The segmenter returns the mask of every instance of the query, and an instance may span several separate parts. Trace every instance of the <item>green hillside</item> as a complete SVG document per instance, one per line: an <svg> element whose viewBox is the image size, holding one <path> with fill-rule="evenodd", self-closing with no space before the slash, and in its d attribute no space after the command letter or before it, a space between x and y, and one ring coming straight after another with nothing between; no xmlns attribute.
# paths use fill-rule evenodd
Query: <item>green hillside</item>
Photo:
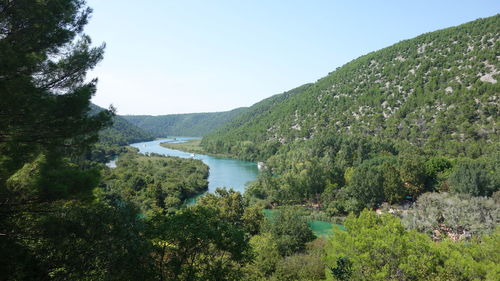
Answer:
<svg viewBox="0 0 500 281"><path fill-rule="evenodd" d="M257 180L246 189L246 197L262 201L269 206L297 204L305 204L318 207L331 216L342 216L352 212L358 213L365 208L372 209L379 208L384 204L400 204L416 200L425 192L458 193L470 196L491 196L500 189L500 137L499 131L500 55L500 15L485 19L481 19L455 27L425 34L353 60L316 82L270 98L254 105L241 115L218 130L204 137L201 144L207 152L227 154L244 159L264 161L266 167Z"/></svg>
<svg viewBox="0 0 500 281"><path fill-rule="evenodd" d="M149 140L152 140L153 138L152 134L132 124L120 116L114 116L112 121L113 123L111 126L99 132L99 141L102 143L116 145L127 145L131 143ZM91 106L91 113L95 113L101 111L103 109L93 104Z"/></svg>
<svg viewBox="0 0 500 281"><path fill-rule="evenodd" d="M203 138L202 143L205 148L211 152L217 151L224 154L231 154L237 157L251 160L264 159L268 157L276 152L279 144L276 140L267 140L268 126L262 124L267 123L272 124L273 120L280 120L282 112L276 109L282 104L287 102L291 97L304 91L311 87L314 84L305 84L283 93L272 96L257 103L252 106L238 115L231 121ZM254 144L261 142L257 146Z"/></svg>
<svg viewBox="0 0 500 281"><path fill-rule="evenodd" d="M122 116L124 119L142 129L152 133L157 137L176 136L203 136L215 130L231 120L247 108L238 108L233 110L225 112L203 113L178 114L154 116L146 115L126 115Z"/></svg>
<svg viewBox="0 0 500 281"><path fill-rule="evenodd" d="M309 140L331 135L351 136L390 141L423 148L429 151L439 150L439 154L477 157L493 150L499 140L498 126L500 85L496 82L500 77L500 15L425 34L366 55L347 63L313 84L296 88L294 96L287 93L270 98L250 107L245 117L237 118L222 128L204 138L203 145L211 153L228 153L245 159L264 160L275 153L280 146L292 143L296 140Z"/></svg>
<svg viewBox="0 0 500 281"><path fill-rule="evenodd" d="M154 138L152 134L141 129L127 121L121 117L116 115L111 118L112 125L100 130L98 134L99 139L86 154L86 159L92 161L106 163L117 157L120 154L127 153L130 149L125 146L132 143L144 141L153 140ZM94 115L104 110L104 109L94 104L90 104L90 115Z"/></svg>

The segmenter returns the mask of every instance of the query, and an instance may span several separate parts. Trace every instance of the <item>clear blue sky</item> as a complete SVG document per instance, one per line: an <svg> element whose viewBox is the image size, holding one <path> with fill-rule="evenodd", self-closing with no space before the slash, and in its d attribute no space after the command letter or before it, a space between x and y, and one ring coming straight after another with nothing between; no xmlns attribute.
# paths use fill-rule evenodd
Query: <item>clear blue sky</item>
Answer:
<svg viewBox="0 0 500 281"><path fill-rule="evenodd" d="M99 78L98 91L92 102L104 107L116 105L119 114L144 114L155 115L179 113L224 111L243 106L249 106L267 97L319 79L331 71L357 57L423 33L461 24L478 18L491 16L500 12L500 1L475 0L467 1L422 0L418 1L386 0L373 1L257 0L240 1L148 0L139 1L121 0L88 0L88 5L95 10L86 31L96 45L106 41L107 46L104 60L89 76Z"/></svg>

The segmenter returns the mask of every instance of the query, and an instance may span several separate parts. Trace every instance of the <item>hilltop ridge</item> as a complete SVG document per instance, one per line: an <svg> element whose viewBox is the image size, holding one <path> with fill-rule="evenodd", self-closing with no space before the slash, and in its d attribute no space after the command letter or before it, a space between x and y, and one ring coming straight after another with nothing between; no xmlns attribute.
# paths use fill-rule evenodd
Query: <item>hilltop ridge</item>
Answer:
<svg viewBox="0 0 500 281"><path fill-rule="evenodd" d="M148 115L123 115L121 117L138 127L144 130L152 133L155 137L178 136L183 136L198 137L203 136L215 130L230 121L236 116L247 109L245 108L237 108L232 110L223 112L175 114L154 116Z"/></svg>

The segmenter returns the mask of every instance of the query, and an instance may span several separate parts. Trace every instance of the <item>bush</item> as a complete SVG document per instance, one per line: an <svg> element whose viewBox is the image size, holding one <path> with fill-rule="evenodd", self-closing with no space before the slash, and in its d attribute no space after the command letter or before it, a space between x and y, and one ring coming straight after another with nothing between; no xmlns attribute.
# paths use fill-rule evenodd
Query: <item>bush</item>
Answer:
<svg viewBox="0 0 500 281"><path fill-rule="evenodd" d="M454 193L466 193L475 196L490 196L497 189L499 183L495 183L494 177L494 172L487 167L486 163L481 162L478 160L464 160L457 165L449 177L450 191Z"/></svg>
<svg viewBox="0 0 500 281"><path fill-rule="evenodd" d="M424 234L419 233L414 230L405 230L399 219L388 214L380 215L364 210L359 217L349 216L345 223L348 232L336 230L334 237L330 239L330 245L326 251L327 280L470 280L500 280L500 271L497 263L500 258L498 250L500 243L500 226L492 235L465 241L454 242L448 239L442 242L434 242Z"/></svg>
<svg viewBox="0 0 500 281"><path fill-rule="evenodd" d="M500 219L500 204L492 198L478 197L474 197L464 194L457 195L446 193L425 193L419 197L416 203L407 213L402 220L408 228L431 234L437 239L441 236L446 236L446 232L455 235L469 236L474 235L481 235L492 232Z"/></svg>
<svg viewBox="0 0 500 281"><path fill-rule="evenodd" d="M308 225L305 218L305 214L302 214L298 208L290 207L278 209L276 216L269 218L263 229L264 232L269 232L273 237L277 244L279 251L282 256L288 256L298 252L302 252L305 248L306 243L315 239L315 237Z"/></svg>

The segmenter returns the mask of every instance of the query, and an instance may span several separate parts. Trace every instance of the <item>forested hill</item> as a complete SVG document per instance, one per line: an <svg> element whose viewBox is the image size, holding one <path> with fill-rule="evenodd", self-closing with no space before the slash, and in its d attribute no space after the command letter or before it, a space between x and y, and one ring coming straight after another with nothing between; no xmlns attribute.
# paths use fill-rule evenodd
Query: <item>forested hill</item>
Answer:
<svg viewBox="0 0 500 281"><path fill-rule="evenodd" d="M499 143L498 123L500 95L500 16L497 15L458 26L424 34L358 58L337 69L313 84L296 89L297 94L272 97L278 102L263 101L252 106L248 111L261 114L251 114L251 118L237 118L215 132L206 136L203 141L204 148L215 153L228 153L249 159L264 159L270 156L282 145L298 139L312 139L327 135L337 135L356 136L395 141L450 155L463 155L475 157L485 153Z"/></svg>
<svg viewBox="0 0 500 281"><path fill-rule="evenodd" d="M155 139L152 134L132 124L123 118L119 116L113 116L113 125L99 132L99 139L101 143L116 145L127 145L131 143L149 140ZM104 110L97 105L91 104L91 114Z"/></svg>
<svg viewBox="0 0 500 281"><path fill-rule="evenodd" d="M230 121L242 112L246 110L246 108L238 108L233 110L224 112L202 113L178 114L154 116L146 115L125 115L121 117L140 128L152 133L157 137L176 136L203 136L213 131Z"/></svg>
<svg viewBox="0 0 500 281"><path fill-rule="evenodd" d="M219 134L237 136L239 140L255 139L256 136L264 136L267 132L267 127L262 125L262 120L278 120L281 116L282 112L275 110L279 105L286 102L294 95L302 92L309 88L312 84L305 84L283 93L272 96L257 103L239 114L232 120L212 133L208 135L209 139Z"/></svg>

